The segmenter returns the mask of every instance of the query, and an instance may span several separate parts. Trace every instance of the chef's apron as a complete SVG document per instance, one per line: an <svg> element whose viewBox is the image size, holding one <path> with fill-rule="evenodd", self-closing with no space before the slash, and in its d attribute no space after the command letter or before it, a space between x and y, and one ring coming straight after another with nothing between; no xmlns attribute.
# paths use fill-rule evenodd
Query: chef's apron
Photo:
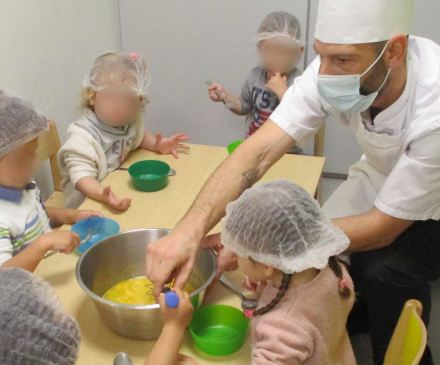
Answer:
<svg viewBox="0 0 440 365"><path fill-rule="evenodd" d="M387 177L396 164L400 157L404 151L403 137L404 131L402 130L379 133L368 130L365 126L360 113L357 118L356 137L359 144L364 154L359 162L353 165L349 170L348 179L343 183L339 187L324 205L323 209L331 219L344 217L366 213L372 209L376 198ZM408 108L404 107L400 112L401 115L395 116L394 120L405 119Z"/></svg>

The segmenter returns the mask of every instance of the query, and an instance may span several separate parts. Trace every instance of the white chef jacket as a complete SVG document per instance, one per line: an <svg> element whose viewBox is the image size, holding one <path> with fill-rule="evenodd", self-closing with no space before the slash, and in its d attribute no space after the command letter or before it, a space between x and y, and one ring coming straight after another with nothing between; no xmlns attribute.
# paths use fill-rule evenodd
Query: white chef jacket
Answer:
<svg viewBox="0 0 440 365"><path fill-rule="evenodd" d="M403 93L395 103L376 116L373 125L368 111L361 113L341 113L323 100L317 91L317 77L320 66L320 57L316 58L301 77L297 78L284 96L280 105L271 116L272 120L296 141L303 149L328 116L332 116L354 131L359 144L364 153L360 161L350 168L348 179L340 186L326 203L323 208L331 218L337 218L366 213L375 206L384 213L402 219L415 220L440 219L440 46L427 39L410 36L407 57L407 82Z"/></svg>

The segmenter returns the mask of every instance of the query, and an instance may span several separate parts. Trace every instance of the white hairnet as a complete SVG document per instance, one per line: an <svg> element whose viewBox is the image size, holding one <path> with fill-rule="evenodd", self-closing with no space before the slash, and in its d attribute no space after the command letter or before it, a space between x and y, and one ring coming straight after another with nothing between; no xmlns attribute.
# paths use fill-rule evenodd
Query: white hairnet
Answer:
<svg viewBox="0 0 440 365"><path fill-rule="evenodd" d="M290 38L297 42L301 47L306 45L301 36L301 29L299 21L295 16L289 13L282 11L278 11L269 14L260 24L256 37L257 44L261 41L269 39L274 37L281 36Z"/></svg>
<svg viewBox="0 0 440 365"><path fill-rule="evenodd" d="M95 61L89 73L85 77L83 83L83 87L88 87L95 91L100 91L110 86L125 86L133 90L139 96L146 97L148 88L151 82L151 78L149 74L146 61L142 56L136 53L131 54L125 53L107 53L98 57Z"/></svg>
<svg viewBox="0 0 440 365"><path fill-rule="evenodd" d="M0 89L0 157L4 156L19 147L31 141L44 131L48 130L49 126L45 117L38 113L30 102L18 96Z"/></svg>
<svg viewBox="0 0 440 365"><path fill-rule="evenodd" d="M323 269L328 263L329 257L340 254L349 246L349 239L341 230L332 225L331 221L321 210L318 204L308 193L305 189L287 180L276 180L271 182L259 184L245 191L239 199L228 204L226 210L226 215L222 220L222 227L221 240L223 245L233 251L240 257L246 258L250 257L256 261L270 266L289 274L303 271L310 268Z"/></svg>
<svg viewBox="0 0 440 365"><path fill-rule="evenodd" d="M39 277L19 268L0 269L0 364L17 365L71 365L76 363L80 342L80 330L76 321L64 311L54 290L49 284Z"/></svg>

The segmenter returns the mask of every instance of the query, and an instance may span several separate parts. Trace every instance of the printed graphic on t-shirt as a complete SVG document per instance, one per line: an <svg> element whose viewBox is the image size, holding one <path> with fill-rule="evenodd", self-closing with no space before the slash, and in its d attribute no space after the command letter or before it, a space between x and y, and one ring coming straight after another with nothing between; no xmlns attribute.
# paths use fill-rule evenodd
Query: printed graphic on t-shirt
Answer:
<svg viewBox="0 0 440 365"><path fill-rule="evenodd" d="M110 149L111 155L107 157L108 168L115 169L121 165L129 153L131 149L131 145L134 137L130 137L125 139L122 138L114 141Z"/></svg>
<svg viewBox="0 0 440 365"><path fill-rule="evenodd" d="M248 127L246 132L247 136L250 136L258 130L270 117L272 113L277 107L280 103L276 95L270 91L266 89L264 90L255 86L254 86L252 90L253 109L251 117L251 120L248 120Z"/></svg>

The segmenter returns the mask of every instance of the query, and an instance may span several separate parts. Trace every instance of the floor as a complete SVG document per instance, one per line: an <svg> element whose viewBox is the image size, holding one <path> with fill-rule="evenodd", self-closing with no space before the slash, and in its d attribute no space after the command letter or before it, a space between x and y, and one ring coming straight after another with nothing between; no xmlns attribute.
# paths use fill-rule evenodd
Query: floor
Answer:
<svg viewBox="0 0 440 365"><path fill-rule="evenodd" d="M429 330L429 342L435 363L440 364L440 339L440 279L438 281L432 284L432 303L431 320ZM362 335L358 336L354 336L351 340L358 363L358 365L374 365L372 359L371 343L368 335ZM324 179L323 184L323 201L324 203L344 180L328 179Z"/></svg>

